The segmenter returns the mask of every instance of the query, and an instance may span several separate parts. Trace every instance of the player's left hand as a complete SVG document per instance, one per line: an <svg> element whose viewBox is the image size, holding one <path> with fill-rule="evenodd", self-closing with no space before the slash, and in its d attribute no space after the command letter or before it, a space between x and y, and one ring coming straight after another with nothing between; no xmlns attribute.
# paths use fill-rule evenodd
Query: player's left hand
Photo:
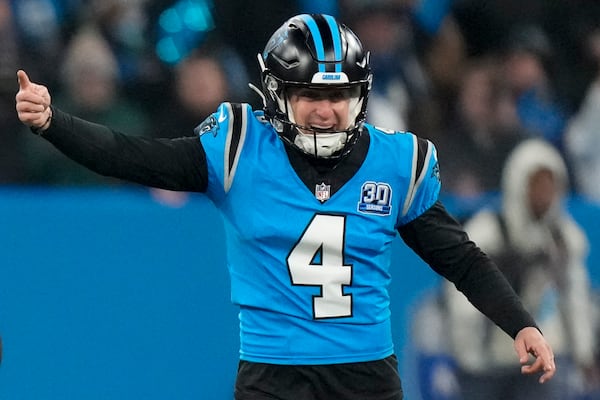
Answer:
<svg viewBox="0 0 600 400"><path fill-rule="evenodd" d="M539 372L543 372L538 382L543 383L551 379L554 375L556 371L556 367L553 352L551 347L538 329L531 327L525 327L517 335L514 342L514 346L519 358L521 365L521 372L525 374L533 374ZM529 355L532 355L534 358L533 362L529 363Z"/></svg>

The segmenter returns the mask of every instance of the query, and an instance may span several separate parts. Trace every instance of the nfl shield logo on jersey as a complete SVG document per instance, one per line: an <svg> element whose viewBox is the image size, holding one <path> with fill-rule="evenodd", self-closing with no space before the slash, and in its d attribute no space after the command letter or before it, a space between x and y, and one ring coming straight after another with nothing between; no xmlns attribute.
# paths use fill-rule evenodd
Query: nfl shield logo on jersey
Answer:
<svg viewBox="0 0 600 400"><path fill-rule="evenodd" d="M323 181L323 183L319 184L316 185L315 190L315 195L317 199L321 202L323 202L329 199L330 197L330 185L326 185Z"/></svg>

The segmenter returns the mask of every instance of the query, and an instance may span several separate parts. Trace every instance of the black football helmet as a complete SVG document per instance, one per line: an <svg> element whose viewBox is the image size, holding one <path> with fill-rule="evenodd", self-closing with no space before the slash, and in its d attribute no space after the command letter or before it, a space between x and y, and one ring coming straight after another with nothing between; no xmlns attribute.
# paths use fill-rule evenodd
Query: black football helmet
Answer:
<svg viewBox="0 0 600 400"><path fill-rule="evenodd" d="M368 95L371 88L372 76L369 64L369 53L364 51L362 45L356 35L347 27L339 23L333 16L318 14L303 14L290 18L272 35L263 52L258 58L262 73L261 78L265 114L284 141L313 157L329 159L340 158L348 153L360 134L365 119ZM329 90L333 89L350 99L349 116L350 125L345 130L337 131L301 126L297 124L289 103L290 91L299 88Z"/></svg>

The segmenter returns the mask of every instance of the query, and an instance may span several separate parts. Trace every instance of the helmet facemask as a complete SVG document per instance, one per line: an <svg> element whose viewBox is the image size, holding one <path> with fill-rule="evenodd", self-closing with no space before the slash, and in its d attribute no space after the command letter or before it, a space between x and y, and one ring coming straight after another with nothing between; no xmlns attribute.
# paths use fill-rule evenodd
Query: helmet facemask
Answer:
<svg viewBox="0 0 600 400"><path fill-rule="evenodd" d="M284 140L304 153L315 158L336 158L347 154L359 135L364 121L364 112L365 94L364 83L360 83L340 85L311 85L283 82L272 76L267 75L265 87L277 110L273 115L274 126ZM298 96L315 101L328 100L332 102L347 101L347 116L343 120L346 126L328 127L310 126L300 123L294 113L292 102L292 96Z"/></svg>

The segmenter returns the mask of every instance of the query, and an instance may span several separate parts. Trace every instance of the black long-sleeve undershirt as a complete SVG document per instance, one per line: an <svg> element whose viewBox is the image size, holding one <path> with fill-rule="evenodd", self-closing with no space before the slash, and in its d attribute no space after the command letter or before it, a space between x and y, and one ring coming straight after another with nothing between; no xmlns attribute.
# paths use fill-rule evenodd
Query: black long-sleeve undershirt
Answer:
<svg viewBox="0 0 600 400"><path fill-rule="evenodd" d="M125 135L103 126L85 121L54 108L52 125L41 135L67 156L95 172L148 186L180 191L203 192L207 189L208 174L205 154L198 137L188 137L177 139L153 139ZM536 326L532 317L525 310L515 292L495 265L468 237L458 222L447 212L439 200L434 206L413 221L398 230L403 241L436 272L452 282L482 312L513 338L523 327ZM306 168L310 165L296 155L289 154L292 165L298 168ZM362 160L353 160L354 164L360 164Z"/></svg>
<svg viewBox="0 0 600 400"><path fill-rule="evenodd" d="M184 137L176 139L155 139L138 136L132 136L114 131L105 126L89 122L70 115L53 107L52 123L42 136L68 157L99 174L138 183L142 185L177 191L202 192L206 190L208 176L205 154L198 137Z"/></svg>
<svg viewBox="0 0 600 400"><path fill-rule="evenodd" d="M399 229L402 240L436 272L453 283L469 300L472 304L513 338L523 328L529 326L537 327L532 317L524 308L519 298L502 273L488 256L473 242L468 237L460 225L445 209L442 203L438 201L430 209L414 220Z"/></svg>

